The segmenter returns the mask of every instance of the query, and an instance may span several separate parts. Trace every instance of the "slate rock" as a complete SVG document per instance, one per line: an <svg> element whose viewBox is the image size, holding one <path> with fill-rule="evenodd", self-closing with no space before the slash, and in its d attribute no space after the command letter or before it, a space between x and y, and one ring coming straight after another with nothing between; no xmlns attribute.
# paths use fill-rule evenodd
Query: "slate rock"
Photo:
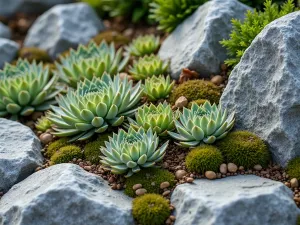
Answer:
<svg viewBox="0 0 300 225"><path fill-rule="evenodd" d="M44 12L54 6L60 4L66 4L74 2L74 0L23 0L22 6L20 7L20 11L26 13L40 13Z"/></svg>
<svg viewBox="0 0 300 225"><path fill-rule="evenodd" d="M9 63L15 58L19 49L19 45L15 42L4 38L0 38L0 69L3 68L3 67L6 62Z"/></svg>
<svg viewBox="0 0 300 225"><path fill-rule="evenodd" d="M223 108L236 112L236 128L250 131L256 134L266 141L269 146L273 156L274 161L278 163L282 166L286 166L288 161L300 155L300 68L299 64L300 60L300 11L287 15L274 21L265 27L261 33L255 38L250 46L245 52L240 62L231 73L228 84L221 98L221 104Z"/></svg>
<svg viewBox="0 0 300 225"><path fill-rule="evenodd" d="M0 38L10 39L11 37L11 32L9 28L9 27L6 26L0 22Z"/></svg>
<svg viewBox="0 0 300 225"><path fill-rule="evenodd" d="M0 0L0 16L5 17L9 17L14 15L18 10L21 7L22 3L23 0Z"/></svg>

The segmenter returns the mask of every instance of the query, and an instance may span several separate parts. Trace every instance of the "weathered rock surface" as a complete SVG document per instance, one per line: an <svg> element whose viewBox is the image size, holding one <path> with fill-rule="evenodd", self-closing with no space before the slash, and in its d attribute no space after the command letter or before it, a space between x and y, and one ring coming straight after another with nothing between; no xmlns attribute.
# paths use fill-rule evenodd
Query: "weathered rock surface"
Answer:
<svg viewBox="0 0 300 225"><path fill-rule="evenodd" d="M221 98L221 103L223 107L236 112L236 128L249 130L255 133L267 142L273 155L274 160L284 167L290 159L300 155L300 69L299 65L300 59L300 12L295 12L272 22L256 37L250 46L246 51L239 64L235 67L230 76L228 84Z"/></svg>
<svg viewBox="0 0 300 225"><path fill-rule="evenodd" d="M173 78L178 79L181 71L184 68L197 71L201 77L207 77L212 73L218 73L220 70L220 66L227 57L225 48L223 48L219 42L224 38L228 38L232 28L231 21L232 18L243 19L245 12L250 9L252 9L236 0L225 1L223 0L211 0L199 7L195 13L188 18L174 30L170 36L164 41L159 52L160 57L165 60L170 59L171 74Z"/></svg>
<svg viewBox="0 0 300 225"><path fill-rule="evenodd" d="M18 10L21 5L23 0L0 0L0 16L7 17L9 17L15 14Z"/></svg>
<svg viewBox="0 0 300 225"><path fill-rule="evenodd" d="M31 129L17 122L12 121L0 118L0 191L6 191L10 188L15 184L21 181L34 172L35 169L42 164L43 160L41 153L41 145L38 139L35 135L31 130Z"/></svg>
<svg viewBox="0 0 300 225"><path fill-rule="evenodd" d="M194 181L194 184L185 184L177 186L171 197L171 202L175 207L176 220L175 225L252 225L256 224L269 225L289 225L296 224L297 217L300 212L293 200L293 193L282 183L251 175L249 176L236 176L212 181L203 179Z"/></svg>
<svg viewBox="0 0 300 225"><path fill-rule="evenodd" d="M11 32L9 28L0 22L0 38L4 38L9 39L11 38Z"/></svg>
<svg viewBox="0 0 300 225"><path fill-rule="evenodd" d="M21 5L20 10L21 12L30 13L40 13L45 11L56 5L61 4L65 4L74 2L74 0L23 0L22 7Z"/></svg>
<svg viewBox="0 0 300 225"><path fill-rule="evenodd" d="M71 164L59 164L35 173L23 181L17 184L7 193L2 198L0 202L0 224L11 225L69 225L73 224L82 225L118 225L116 224L129 225L135 224L131 215L131 199L121 192L112 190L106 182L101 178L85 171L77 165Z"/></svg>
<svg viewBox="0 0 300 225"><path fill-rule="evenodd" d="M16 56L19 49L19 45L15 42L7 39L1 38L0 39L0 69L3 67L6 62L11 62L15 57Z"/></svg>
<svg viewBox="0 0 300 225"><path fill-rule="evenodd" d="M25 47L38 47L47 51L54 59L60 53L69 49L70 48L76 48L80 44L87 44L91 38L104 29L104 25L95 12L91 7L84 3L75 3L71 4L57 5L46 12L38 18L30 29L25 40Z"/></svg>

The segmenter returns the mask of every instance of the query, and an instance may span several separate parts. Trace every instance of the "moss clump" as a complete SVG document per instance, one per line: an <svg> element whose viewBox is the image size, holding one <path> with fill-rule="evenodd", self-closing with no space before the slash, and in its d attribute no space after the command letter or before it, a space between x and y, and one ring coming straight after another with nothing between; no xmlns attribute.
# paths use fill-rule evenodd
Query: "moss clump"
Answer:
<svg viewBox="0 0 300 225"><path fill-rule="evenodd" d="M50 159L53 164L66 163L73 160L75 158L77 159L82 158L82 152L80 148L80 147L73 145L69 145L67 146L61 147L58 151L54 153Z"/></svg>
<svg viewBox="0 0 300 225"><path fill-rule="evenodd" d="M170 215L170 208L167 200L162 197L162 196L155 194L146 194L144 195L139 197L133 200L133 204L132 213L134 218L137 222L138 224L147 225L161 225L165 224L165 222Z"/></svg>
<svg viewBox="0 0 300 225"><path fill-rule="evenodd" d="M147 193L159 193L161 189L160 188L160 184L163 182L168 182L170 183L170 187L174 186L175 182L175 177L173 174L166 170L157 168L147 168L137 173L126 179L126 185L125 194L126 194L131 197L135 197L135 191L132 189L133 185L138 184L142 184L143 188L147 189Z"/></svg>
<svg viewBox="0 0 300 225"><path fill-rule="evenodd" d="M37 62L50 62L52 61L51 58L46 51L35 47L23 47L19 52L19 57L25 59L26 59L30 62L36 61Z"/></svg>
<svg viewBox="0 0 300 225"><path fill-rule="evenodd" d="M200 173L204 173L207 171L211 171L218 172L220 166L224 161L222 154L217 148L211 145L202 145L192 150L186 157L186 166L190 171Z"/></svg>
<svg viewBox="0 0 300 225"><path fill-rule="evenodd" d="M186 97L189 102L194 101L201 99L206 99L212 103L216 103L218 104L221 94L221 88L209 81L199 80L189 80L179 85L175 88L173 92L170 96L170 103L174 104L178 98L182 96Z"/></svg>
<svg viewBox="0 0 300 225"><path fill-rule="evenodd" d="M109 30L100 33L92 39L97 45L100 45L104 39L107 43L111 43L113 42L117 48L123 45L127 45L130 41L131 40L127 37L116 31Z"/></svg>
<svg viewBox="0 0 300 225"><path fill-rule="evenodd" d="M109 134L106 134L99 136L98 139L92 142L87 143L84 148L84 155L85 159L91 162L92 163L97 164L99 163L100 149L101 146L105 146L105 141L108 141Z"/></svg>
<svg viewBox="0 0 300 225"><path fill-rule="evenodd" d="M63 138L59 139L53 142L47 147L46 152L46 156L50 157L62 147L67 146L68 144L68 139L66 138Z"/></svg>
<svg viewBox="0 0 300 225"><path fill-rule="evenodd" d="M258 164L266 168L270 160L270 155L267 147L263 141L253 133L246 131L236 131L227 135L227 137L221 140L216 143L217 146L224 155L228 163L234 163L239 166L242 166L246 168L252 168Z"/></svg>
<svg viewBox="0 0 300 225"><path fill-rule="evenodd" d="M188 107L190 109L193 103L198 104L196 105L201 105L205 103L205 102L209 100L206 99L200 99L193 101L189 102Z"/></svg>
<svg viewBox="0 0 300 225"><path fill-rule="evenodd" d="M298 178L296 179L300 180L300 157L296 157L298 158L295 158L290 161L289 162L286 169L287 173L288 174L290 178Z"/></svg>

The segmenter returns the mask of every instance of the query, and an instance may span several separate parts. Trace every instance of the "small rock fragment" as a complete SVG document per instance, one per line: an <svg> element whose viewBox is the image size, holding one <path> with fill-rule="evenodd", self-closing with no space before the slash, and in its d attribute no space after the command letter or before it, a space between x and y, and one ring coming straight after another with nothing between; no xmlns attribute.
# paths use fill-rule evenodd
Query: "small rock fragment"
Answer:
<svg viewBox="0 0 300 225"><path fill-rule="evenodd" d="M291 179L290 184L291 182L291 187L294 188L295 188L299 187L299 183L297 179L296 178L292 178L294 179Z"/></svg>
<svg viewBox="0 0 300 225"><path fill-rule="evenodd" d="M177 179L181 179L188 173L184 170L178 170L177 172L176 170L175 176Z"/></svg>
<svg viewBox="0 0 300 225"><path fill-rule="evenodd" d="M44 134L41 134L39 138L40 138L40 140L43 144L47 144L51 142L53 140L53 136L51 134L47 133L42 133Z"/></svg>
<svg viewBox="0 0 300 225"><path fill-rule="evenodd" d="M183 108L183 107L187 106L188 102L187 98L183 96L182 96L178 98L175 103L175 107L179 109Z"/></svg>
<svg viewBox="0 0 300 225"><path fill-rule="evenodd" d="M233 163L228 163L228 170L230 173L234 173L238 171L236 170L238 169L236 165Z"/></svg>
<svg viewBox="0 0 300 225"><path fill-rule="evenodd" d="M168 182L162 182L160 185L160 189L164 189L169 187L170 185L170 183Z"/></svg>
<svg viewBox="0 0 300 225"><path fill-rule="evenodd" d="M146 192L147 194L147 190L143 188L139 188L141 189L138 189L135 191L136 195L140 196L145 194Z"/></svg>
<svg viewBox="0 0 300 225"><path fill-rule="evenodd" d="M211 82L219 86L219 85L223 83L224 80L222 76L218 75L214 76L211 80Z"/></svg>
<svg viewBox="0 0 300 225"><path fill-rule="evenodd" d="M134 185L133 185L132 189L135 191L138 189L142 188L142 184L136 184Z"/></svg>
<svg viewBox="0 0 300 225"><path fill-rule="evenodd" d="M260 171L262 170L262 166L260 165L255 165L253 168L255 169L253 170Z"/></svg>
<svg viewBox="0 0 300 225"><path fill-rule="evenodd" d="M223 163L223 164L220 165L220 169L219 169L222 174L227 174L227 165Z"/></svg>
<svg viewBox="0 0 300 225"><path fill-rule="evenodd" d="M217 178L217 176L215 172L211 171L206 171L205 173L205 177L208 179L212 180Z"/></svg>

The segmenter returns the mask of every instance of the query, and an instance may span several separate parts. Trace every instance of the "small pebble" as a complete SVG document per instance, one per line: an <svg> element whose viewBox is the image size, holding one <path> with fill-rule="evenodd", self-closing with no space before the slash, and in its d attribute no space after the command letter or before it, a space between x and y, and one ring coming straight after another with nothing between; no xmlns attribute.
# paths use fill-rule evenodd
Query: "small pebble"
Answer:
<svg viewBox="0 0 300 225"><path fill-rule="evenodd" d="M260 165L255 165L253 168L255 169L253 170L260 171L262 170L262 166Z"/></svg>
<svg viewBox="0 0 300 225"><path fill-rule="evenodd" d="M193 183L194 179L190 177L186 179L187 183Z"/></svg>
<svg viewBox="0 0 300 225"><path fill-rule="evenodd" d="M147 190L143 188L139 188L141 189L138 189L135 191L136 195L140 196L145 194L146 192L147 194Z"/></svg>
<svg viewBox="0 0 300 225"><path fill-rule="evenodd" d="M39 138L40 140L43 144L47 144L51 142L53 140L53 136L51 134L47 133L42 133L44 134L41 134Z"/></svg>
<svg viewBox="0 0 300 225"><path fill-rule="evenodd" d="M206 178L211 180L216 179L217 176L215 172L211 171L207 171L206 170L205 175Z"/></svg>
<svg viewBox="0 0 300 225"><path fill-rule="evenodd" d="M243 166L239 166L239 171L244 171L244 167Z"/></svg>
<svg viewBox="0 0 300 225"><path fill-rule="evenodd" d="M132 189L135 191L138 189L142 188L142 184L136 184L134 185L133 185Z"/></svg>
<svg viewBox="0 0 300 225"><path fill-rule="evenodd" d="M169 187L170 185L170 183L168 182L162 182L160 185L160 189L164 189Z"/></svg>
<svg viewBox="0 0 300 225"><path fill-rule="evenodd" d="M221 164L220 167L220 169L219 169L222 174L227 174L227 165L225 164Z"/></svg>
<svg viewBox="0 0 300 225"><path fill-rule="evenodd" d="M294 179L291 179L290 184L291 182L291 187L294 188L295 188L299 187L299 183L297 179L296 178L292 178Z"/></svg>
<svg viewBox="0 0 300 225"><path fill-rule="evenodd" d="M164 196L164 197L169 195L170 194L170 190L166 190L168 191L164 191L162 195Z"/></svg>
<svg viewBox="0 0 300 225"><path fill-rule="evenodd" d="M176 170L175 176L177 179L181 179L188 173L184 170L178 170L177 172Z"/></svg>
<svg viewBox="0 0 300 225"><path fill-rule="evenodd" d="M237 167L234 163L228 163L228 170L230 173L234 173L237 172L238 168Z"/></svg>
<svg viewBox="0 0 300 225"><path fill-rule="evenodd" d="M88 171L92 170L91 169L91 166L84 166L84 169Z"/></svg>
<svg viewBox="0 0 300 225"><path fill-rule="evenodd" d="M179 109L183 108L183 107L187 106L188 102L187 98L183 96L182 96L178 98L175 103L175 107Z"/></svg>
<svg viewBox="0 0 300 225"><path fill-rule="evenodd" d="M176 219L177 218L173 215L169 215L171 216L169 217L171 221L175 221Z"/></svg>
<svg viewBox="0 0 300 225"><path fill-rule="evenodd" d="M219 85L223 83L224 80L222 76L218 75L214 76L211 80L212 84L213 82L214 84L219 86Z"/></svg>

